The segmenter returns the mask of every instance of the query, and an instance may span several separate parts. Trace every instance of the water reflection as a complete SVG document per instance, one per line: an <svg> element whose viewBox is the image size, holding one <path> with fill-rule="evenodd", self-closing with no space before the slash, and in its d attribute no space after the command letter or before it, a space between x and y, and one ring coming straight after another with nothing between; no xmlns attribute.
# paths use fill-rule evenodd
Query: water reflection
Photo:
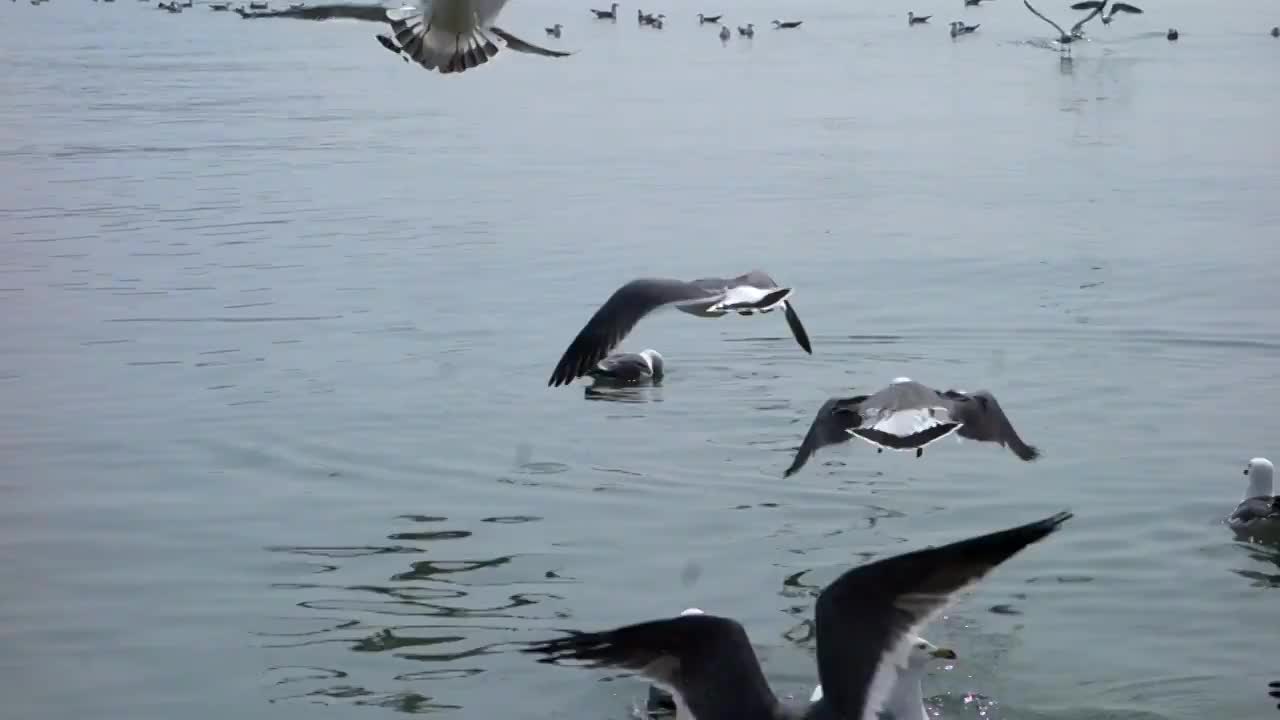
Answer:
<svg viewBox="0 0 1280 720"><path fill-rule="evenodd" d="M257 633L264 651L296 661L267 668L271 702L293 701L376 706L410 714L462 709L446 695L464 693L458 686L493 669L485 659L501 652L519 626L559 615L538 610L542 602L561 598L539 591L545 584L570 582L537 565L535 557L515 554L473 555L495 543L511 543L517 527L541 521L533 515L489 515L463 525L444 516L423 513L398 515L394 522L413 525L387 534L391 543L348 546L269 546L265 551L293 556L327 558L323 577L339 581L318 582L312 562L271 565L276 580L269 585L303 614L274 621L269 629ZM384 655L394 663L373 677L356 677L381 665L346 659L334 649L343 647L353 653ZM432 559L414 559L405 564L392 558L429 553ZM442 665L426 669L407 667L403 663ZM412 682L412 691L399 685Z"/></svg>
<svg viewBox="0 0 1280 720"><path fill-rule="evenodd" d="M627 403L640 403L663 402L662 386L658 384L645 386L617 386L597 384L584 388L584 398L588 400Z"/></svg>
<svg viewBox="0 0 1280 720"><path fill-rule="evenodd" d="M1249 558L1268 570L1275 569L1280 571L1280 548L1243 542L1238 542L1234 545L1241 549ZM1272 573L1249 567L1243 568L1232 568L1232 572L1242 577L1252 581L1252 587L1280 589L1280 572Z"/></svg>

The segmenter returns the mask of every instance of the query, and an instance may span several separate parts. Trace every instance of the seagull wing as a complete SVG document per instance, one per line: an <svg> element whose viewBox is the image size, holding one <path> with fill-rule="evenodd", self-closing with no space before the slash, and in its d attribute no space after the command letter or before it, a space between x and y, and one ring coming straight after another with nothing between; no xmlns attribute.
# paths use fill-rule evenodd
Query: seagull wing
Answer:
<svg viewBox="0 0 1280 720"><path fill-rule="evenodd" d="M1142 14L1145 12L1136 6L1121 2L1117 2L1111 4L1110 15L1113 15L1117 12L1125 12L1133 14Z"/></svg>
<svg viewBox="0 0 1280 720"><path fill-rule="evenodd" d="M1061 36L1066 36L1067 34L1058 24L1042 14L1031 5L1027 0L1023 0L1025 6L1035 15L1055 28L1059 32Z"/></svg>
<svg viewBox="0 0 1280 720"><path fill-rule="evenodd" d="M1071 5L1070 8L1074 10L1093 10L1103 8L1106 4L1106 0L1086 0Z"/></svg>
<svg viewBox="0 0 1280 720"><path fill-rule="evenodd" d="M514 51L551 57L565 57L571 55L571 52L553 50L545 48L519 38L495 26L491 26L489 30L504 41L508 48Z"/></svg>
<svg viewBox="0 0 1280 720"><path fill-rule="evenodd" d="M783 303L785 310L785 318L797 342L807 353L812 354L812 349L810 340L806 331L790 300Z"/></svg>
<svg viewBox="0 0 1280 720"><path fill-rule="evenodd" d="M549 386L566 385L584 374L617 346L644 316L663 306L693 300L702 300L720 295L691 283L678 280L657 278L641 278L623 285L597 310L565 351L548 381Z"/></svg>
<svg viewBox="0 0 1280 720"><path fill-rule="evenodd" d="M1095 17L1099 15L1103 10L1104 3L1094 9L1082 19L1072 26L1071 33L1073 37L1079 33L1082 27Z"/></svg>
<svg viewBox="0 0 1280 720"><path fill-rule="evenodd" d="M956 432L962 437L979 441L996 442L1010 449L1023 461L1033 461L1041 455L1039 449L1026 443L1021 439L994 396L986 390L967 395L950 390L944 395L953 400L953 417L963 425Z"/></svg>
<svg viewBox="0 0 1280 720"><path fill-rule="evenodd" d="M799 471L816 451L823 447L848 441L850 438L849 429L858 427L863 420L857 406L869 396L863 395L845 399L833 398L826 401L819 409L791 464L784 473L784 477L789 477Z"/></svg>
<svg viewBox="0 0 1280 720"><path fill-rule="evenodd" d="M566 660L580 661L591 667L616 667L638 672L662 689L670 693L678 707L686 708L697 720L737 720L770 716L779 703L767 683L745 630L735 620L702 614L645 622L602 632L588 633L573 632L565 637L534 643L521 651L545 656L538 661L553 664Z"/></svg>
<svg viewBox="0 0 1280 720"><path fill-rule="evenodd" d="M1046 538L1073 515L1067 511L1036 522L934 548L925 549L873 562L848 571L821 592L815 610L818 664L823 698L839 716L848 720L875 720L889 695L897 674L895 667L905 664L913 635L943 611L957 593L976 584L993 569L1029 545Z"/></svg>

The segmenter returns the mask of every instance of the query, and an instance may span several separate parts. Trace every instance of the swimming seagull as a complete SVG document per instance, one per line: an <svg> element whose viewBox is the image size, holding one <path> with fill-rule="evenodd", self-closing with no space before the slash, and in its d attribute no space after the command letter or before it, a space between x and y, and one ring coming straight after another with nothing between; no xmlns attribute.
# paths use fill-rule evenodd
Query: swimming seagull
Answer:
<svg viewBox="0 0 1280 720"><path fill-rule="evenodd" d="M909 26L927 23L932 16L915 16L913 12L909 10L908 16Z"/></svg>
<svg viewBox="0 0 1280 720"><path fill-rule="evenodd" d="M897 666L893 687L885 704L885 712L894 720L931 720L924 706L922 683L924 674L930 662L937 659L955 660L957 656L953 650L936 646L923 638L913 634L908 637L909 653L906 663ZM677 711L672 695L655 685L650 685L646 708L650 714ZM815 703L823 697L822 685L818 684L810 695L810 703ZM681 616L704 614L699 608L690 608L681 612Z"/></svg>
<svg viewBox="0 0 1280 720"><path fill-rule="evenodd" d="M722 26L719 35L722 43L727 43L731 37L731 33L727 26Z"/></svg>
<svg viewBox="0 0 1280 720"><path fill-rule="evenodd" d="M516 37L492 24L508 0L416 0L414 5L385 11L392 28L395 42L406 55L428 70L437 70L443 74L464 72L486 63L500 51L488 33L492 33L513 51L550 57L565 57L572 53L543 48Z"/></svg>
<svg viewBox="0 0 1280 720"><path fill-rule="evenodd" d="M1040 457L1039 449L1023 442L993 395L985 390L972 393L950 390L942 392L906 378L896 378L890 385L870 395L828 399L819 409L791 465L783 474L788 477L799 471L817 450L858 437L879 448L898 451L915 450L917 458L922 455L924 447L953 433L972 440L997 443L1008 448L1023 461L1032 461Z"/></svg>
<svg viewBox="0 0 1280 720"><path fill-rule="evenodd" d="M1273 480L1274 466L1268 459L1258 457L1250 460L1243 474L1248 477L1248 485L1243 499L1234 511L1227 519L1227 525L1240 535L1249 536L1280 537L1280 496L1274 496Z"/></svg>
<svg viewBox="0 0 1280 720"><path fill-rule="evenodd" d="M1078 33L1085 22L1087 22L1092 16L1088 16L1073 27L1072 33L1067 33L1055 22L1042 14L1031 5L1028 0L1023 0L1025 6L1035 15L1056 29L1059 33L1059 38L1056 40L1061 44L1063 49L1070 51L1070 44L1081 37Z"/></svg>
<svg viewBox="0 0 1280 720"><path fill-rule="evenodd" d="M617 353L609 355L587 371L587 375L601 382L626 384L647 381L659 382L664 375L664 365L662 356L654 349L646 349L638 353Z"/></svg>
<svg viewBox="0 0 1280 720"><path fill-rule="evenodd" d="M562 34L562 24L557 23L551 27L545 28L547 34L556 38L560 38Z"/></svg>
<svg viewBox="0 0 1280 720"><path fill-rule="evenodd" d="M950 34L952 38L965 34L973 34L980 26L980 24L969 26L961 21L953 21L950 25Z"/></svg>
<svg viewBox="0 0 1280 720"><path fill-rule="evenodd" d="M607 19L616 21L617 17L617 10L619 5L616 2L611 5L611 10L603 10L591 9L591 12L595 15L596 19Z"/></svg>
<svg viewBox="0 0 1280 720"><path fill-rule="evenodd" d="M775 19L773 22L775 29L790 29L799 27L803 21L788 21L784 22Z"/></svg>
<svg viewBox="0 0 1280 720"><path fill-rule="evenodd" d="M778 286L765 272L755 270L734 278L703 278L691 281L663 278L642 278L630 281L614 292L589 320L563 354L548 382L549 386L566 385L585 374L623 340L641 319L653 311L669 306L698 317L720 317L731 312L747 315L783 309L788 324L798 344L808 353L812 353L809 338L789 299L794 288Z"/></svg>
<svg viewBox="0 0 1280 720"><path fill-rule="evenodd" d="M738 26L738 31L739 35L750 38L754 37L754 26L752 23L748 23L745 27L741 26Z"/></svg>
<svg viewBox="0 0 1280 720"><path fill-rule="evenodd" d="M640 673L672 695L679 720L792 720L828 718L874 720L891 695L897 666L905 664L917 631L944 611L958 592L968 589L1021 550L1051 534L1073 515L1065 511L1035 522L941 546L916 551L872 562L847 571L821 591L814 608L820 697L806 707L784 706L771 690L744 627L733 619L706 614L693 614L644 622L601 632L570 631L560 638L529 643L521 652L540 655L539 662L553 664L568 660L584 662L590 667L617 667Z"/></svg>
<svg viewBox="0 0 1280 720"><path fill-rule="evenodd" d="M710 16L706 16L702 13L698 13L699 24L719 23L723 15Z"/></svg>
<svg viewBox="0 0 1280 720"><path fill-rule="evenodd" d="M1271 29L1270 34L1273 38L1280 38L1280 26L1276 26Z"/></svg>
<svg viewBox="0 0 1280 720"><path fill-rule="evenodd" d="M1169 29L1166 35L1167 40L1172 41L1176 41L1179 37L1179 31L1175 28L1169 28Z"/></svg>
<svg viewBox="0 0 1280 720"><path fill-rule="evenodd" d="M1280 681L1271 681L1268 686L1270 689L1268 694L1273 699L1280 700ZM1280 37L1280 32L1276 32L1275 36ZM1280 709L1280 704L1278 704L1276 708ZM1276 29L1280 31L1280 28Z"/></svg>
<svg viewBox="0 0 1280 720"><path fill-rule="evenodd" d="M964 6L968 7L969 6L979 6L983 0L964 0Z"/></svg>
<svg viewBox="0 0 1280 720"><path fill-rule="evenodd" d="M288 9L250 13L243 15L246 19L281 18L289 18L321 21L333 19L351 19L382 23L388 22L385 8L376 5L358 4L330 4L309 6L299 3L291 3Z"/></svg>

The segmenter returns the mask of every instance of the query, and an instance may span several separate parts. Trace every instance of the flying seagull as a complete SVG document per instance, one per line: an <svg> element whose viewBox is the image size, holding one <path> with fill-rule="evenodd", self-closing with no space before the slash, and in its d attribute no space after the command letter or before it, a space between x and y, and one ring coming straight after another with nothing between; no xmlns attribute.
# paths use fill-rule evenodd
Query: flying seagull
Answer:
<svg viewBox="0 0 1280 720"><path fill-rule="evenodd" d="M537 661L552 664L567 660L582 661L590 667L614 667L639 672L673 696L679 718L705 720L817 720L823 718L874 720L890 698L897 667L907 663L911 642L918 630L943 612L956 594L969 588L1022 549L1049 536L1073 515L1065 511L1032 523L938 547L919 550L869 563L845 572L819 594L814 611L821 696L804 708L783 706L768 684L743 625L732 619L706 614L694 614L645 622L600 632L572 632L555 639L530 643L521 651L542 656Z"/></svg>
<svg viewBox="0 0 1280 720"><path fill-rule="evenodd" d="M1057 30L1059 34L1057 41L1068 51L1070 50L1070 44L1076 40L1082 38L1081 29L1084 24L1101 10L1096 10L1091 14L1073 26L1071 33L1067 33L1055 22L1039 12L1027 0L1023 0L1024 4L1028 10Z"/></svg>
<svg viewBox="0 0 1280 720"><path fill-rule="evenodd" d="M666 278L640 278L622 285L594 314L565 351L548 381L549 386L566 385L585 374L623 340L641 319L654 310L669 306L699 317L720 317L731 312L747 315L770 312L781 307L795 339L806 352L812 353L808 335L788 298L794 289L780 287L766 273L756 270L734 278L702 278L690 282Z"/></svg>
<svg viewBox="0 0 1280 720"><path fill-rule="evenodd" d="M443 74L461 72L480 66L498 54L499 48L487 34L491 33L514 51L551 57L565 57L572 53L547 49L521 39L492 24L508 0L415 0L419 4L384 11L394 34L394 43L410 58L428 70L437 70Z"/></svg>
<svg viewBox="0 0 1280 720"><path fill-rule="evenodd" d="M783 475L789 477L800 470L818 449L847 441L856 436L882 449L901 451L914 450L919 458L924 447L954 432L962 437L982 442L995 442L1007 447L1023 461L1033 461L1041 455L1039 449L1024 443L992 394L984 390L969 394L953 390L939 391L907 378L897 378L888 386L870 395L828 399L819 409L791 465Z"/></svg>
<svg viewBox="0 0 1280 720"><path fill-rule="evenodd" d="M654 349L645 349L638 353L617 353L611 354L589 369L586 374L600 382L617 383L636 383L646 381L660 381L664 375L664 364L662 356Z"/></svg>
<svg viewBox="0 0 1280 720"><path fill-rule="evenodd" d="M939 659L954 660L958 657L954 650L939 647L915 634L908 637L909 653L905 664L897 666L893 688L885 703L885 712L894 720L931 720L924 706L922 683L925 672L931 661ZM650 685L646 706L650 715L663 712L675 712L677 708L671 695L656 685ZM822 685L817 685L811 694L810 702L815 703L823 697ZM699 608L689 608L682 612L681 616L704 614Z"/></svg>
<svg viewBox="0 0 1280 720"><path fill-rule="evenodd" d="M1227 519L1227 523L1238 535L1260 537L1268 539L1280 537L1280 496L1274 496L1273 480L1274 466L1267 458L1252 458L1243 472L1248 478L1247 488L1242 500Z"/></svg>

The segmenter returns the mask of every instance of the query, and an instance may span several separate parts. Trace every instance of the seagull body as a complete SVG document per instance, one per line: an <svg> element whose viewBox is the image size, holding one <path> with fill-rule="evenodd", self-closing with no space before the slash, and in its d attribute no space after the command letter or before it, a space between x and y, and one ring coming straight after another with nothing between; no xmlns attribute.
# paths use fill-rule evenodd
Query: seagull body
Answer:
<svg viewBox="0 0 1280 720"><path fill-rule="evenodd" d="M617 17L617 10L619 5L616 2L611 5L611 10L603 10L591 9L591 12L595 15L596 19L607 19L616 21Z"/></svg>
<svg viewBox="0 0 1280 720"><path fill-rule="evenodd" d="M738 31L739 35L750 38L754 37L754 27L752 23L748 23L745 27L741 26L738 26Z"/></svg>
<svg viewBox="0 0 1280 720"><path fill-rule="evenodd" d="M1276 38L1280 38L1280 26L1276 26L1271 29L1270 33L1271 37Z"/></svg>
<svg viewBox="0 0 1280 720"><path fill-rule="evenodd" d="M647 14L637 8L638 22L639 25L651 25L657 18L657 16L653 14Z"/></svg>
<svg viewBox="0 0 1280 720"><path fill-rule="evenodd" d="M964 34L971 34L977 30L980 26L980 24L969 26L960 21L953 21L950 25L950 34L953 39Z"/></svg>
<svg viewBox="0 0 1280 720"><path fill-rule="evenodd" d="M1170 27L1166 35L1167 40L1172 41L1176 41L1179 37L1179 33L1177 29Z"/></svg>
<svg viewBox="0 0 1280 720"><path fill-rule="evenodd" d="M1227 519L1227 523L1238 535L1268 538L1280 538L1280 496L1273 495L1274 490L1273 483L1274 465L1265 458L1252 458L1243 472L1249 479L1244 497L1232 514Z"/></svg>
<svg viewBox="0 0 1280 720"><path fill-rule="evenodd" d="M727 43L731 38L731 32L727 26L721 26L721 29L719 33L719 36L722 42Z"/></svg>
<svg viewBox="0 0 1280 720"><path fill-rule="evenodd" d="M698 13L699 24L719 23L723 15L710 16L706 16L702 13Z"/></svg>
<svg viewBox="0 0 1280 720"><path fill-rule="evenodd" d="M915 16L913 12L909 10L908 16L909 26L927 23L932 16Z"/></svg>
<svg viewBox="0 0 1280 720"><path fill-rule="evenodd" d="M465 72L486 63L498 54L500 48L488 35L494 35L513 51L550 57L565 57L571 53L542 48L510 34L493 24L508 0L418 0L418 4L384 11L393 31L394 43L406 56L428 70L437 70L442 74Z"/></svg>
<svg viewBox="0 0 1280 720"><path fill-rule="evenodd" d="M557 23L551 27L545 28L547 34L554 37L559 38L561 37L563 25L559 23Z"/></svg>
<svg viewBox="0 0 1280 720"><path fill-rule="evenodd" d="M598 381L624 384L650 381L659 382L664 375L664 364L662 356L654 349L646 349L638 353L615 353L606 357L585 373Z"/></svg>
<svg viewBox="0 0 1280 720"><path fill-rule="evenodd" d="M955 432L961 437L983 442L995 442L1008 448L1023 461L1033 461L1041 455L1039 449L1023 442L993 395L985 390L969 394L955 390L939 391L907 378L898 378L888 386L870 395L828 399L819 409L791 465L783 475L788 477L799 471L817 450L858 437L882 450L915 451L918 458L926 446Z"/></svg>
<svg viewBox="0 0 1280 720"><path fill-rule="evenodd" d="M886 558L848 570L820 592L814 610L820 696L804 708L783 705L769 686L743 625L732 619L700 613L639 623L601 632L570 632L563 637L529 644L521 651L542 656L538 662L581 661L592 667L614 667L639 672L672 696L679 719L716 720L874 720L890 698L898 666L906 665L918 630L944 612L956 594L969 588L1018 552L1053 533L1072 515L1066 511L1033 523L944 545Z"/></svg>
<svg viewBox="0 0 1280 720"><path fill-rule="evenodd" d="M803 21L784 21L774 20L773 23L776 29L790 29L799 27Z"/></svg>
<svg viewBox="0 0 1280 720"><path fill-rule="evenodd" d="M665 278L640 278L623 285L597 310L565 351L548 382L549 386L566 385L584 374L624 339L641 319L653 311L669 306L698 317L716 318L734 312L745 315L783 310L788 324L798 344L808 353L813 353L808 336L789 299L794 289L779 287L766 273L753 271L734 278L705 278L689 281Z"/></svg>

